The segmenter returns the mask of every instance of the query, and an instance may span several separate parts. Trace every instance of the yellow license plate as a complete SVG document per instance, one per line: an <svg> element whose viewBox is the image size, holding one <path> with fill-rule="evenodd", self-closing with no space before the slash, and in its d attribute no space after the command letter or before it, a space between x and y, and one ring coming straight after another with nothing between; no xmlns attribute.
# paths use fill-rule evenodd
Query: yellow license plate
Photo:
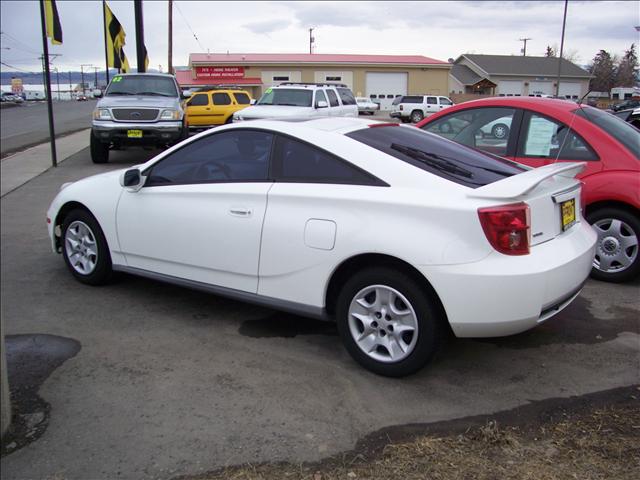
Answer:
<svg viewBox="0 0 640 480"><path fill-rule="evenodd" d="M143 136L143 131L141 130L128 130L127 133L128 138L142 138Z"/></svg>
<svg viewBox="0 0 640 480"><path fill-rule="evenodd" d="M576 222L575 203L575 199L571 199L561 203L562 227L563 231L568 229Z"/></svg>

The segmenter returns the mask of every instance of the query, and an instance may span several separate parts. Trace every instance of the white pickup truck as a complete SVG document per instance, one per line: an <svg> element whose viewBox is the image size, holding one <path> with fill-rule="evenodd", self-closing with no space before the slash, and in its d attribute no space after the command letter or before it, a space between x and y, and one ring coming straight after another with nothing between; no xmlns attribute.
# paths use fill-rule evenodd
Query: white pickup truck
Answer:
<svg viewBox="0 0 640 480"><path fill-rule="evenodd" d="M392 104L393 108L390 114L391 118L398 118L405 123L410 122L417 123L426 117L432 114L454 105L454 104L448 97L431 95L404 95L396 98Z"/></svg>

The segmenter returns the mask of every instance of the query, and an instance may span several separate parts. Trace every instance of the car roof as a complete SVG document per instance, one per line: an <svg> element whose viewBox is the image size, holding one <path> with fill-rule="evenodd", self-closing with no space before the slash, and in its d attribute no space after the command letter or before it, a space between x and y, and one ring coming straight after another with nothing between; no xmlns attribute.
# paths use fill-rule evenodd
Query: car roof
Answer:
<svg viewBox="0 0 640 480"><path fill-rule="evenodd" d="M494 97L486 98L465 102L456 106L464 106L464 108L485 106L508 106L516 108L524 108L538 106L542 106L545 108L561 110L565 112L569 112L575 110L579 105L574 101L562 99L539 97L530 97Z"/></svg>
<svg viewBox="0 0 640 480"><path fill-rule="evenodd" d="M294 124L299 127L341 134L345 134L375 125L388 125L399 126L398 124L378 121L379 120L364 119L353 117L329 117L310 119L307 117L285 117L281 119L275 119L253 120L249 122L233 123L223 129L232 128L263 128L281 131L286 130L286 124ZM222 129L220 126L217 130Z"/></svg>

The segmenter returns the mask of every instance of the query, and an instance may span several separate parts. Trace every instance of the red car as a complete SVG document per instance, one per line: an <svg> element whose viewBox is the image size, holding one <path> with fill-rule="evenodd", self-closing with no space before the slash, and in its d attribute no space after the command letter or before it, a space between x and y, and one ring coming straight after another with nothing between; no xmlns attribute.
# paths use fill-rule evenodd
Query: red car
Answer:
<svg viewBox="0 0 640 480"><path fill-rule="evenodd" d="M532 167L537 167L560 161L584 161L588 165L578 177L583 180L583 205L585 217L598 233L599 239L591 276L604 281L619 282L635 279L640 272L640 130L604 111L565 100L523 97L496 97L462 103L435 114L419 122L416 126L459 143L507 158Z"/></svg>

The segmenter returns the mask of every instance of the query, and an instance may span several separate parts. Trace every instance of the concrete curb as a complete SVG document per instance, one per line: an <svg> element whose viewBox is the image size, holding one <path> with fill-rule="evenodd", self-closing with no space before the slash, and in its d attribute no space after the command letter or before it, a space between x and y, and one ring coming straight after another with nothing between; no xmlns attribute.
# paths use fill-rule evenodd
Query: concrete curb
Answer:
<svg viewBox="0 0 640 480"><path fill-rule="evenodd" d="M0 163L0 198L23 185L52 167L50 143L46 142L18 153L3 158ZM90 129L85 129L78 132L56 139L58 164L88 146L89 135Z"/></svg>

